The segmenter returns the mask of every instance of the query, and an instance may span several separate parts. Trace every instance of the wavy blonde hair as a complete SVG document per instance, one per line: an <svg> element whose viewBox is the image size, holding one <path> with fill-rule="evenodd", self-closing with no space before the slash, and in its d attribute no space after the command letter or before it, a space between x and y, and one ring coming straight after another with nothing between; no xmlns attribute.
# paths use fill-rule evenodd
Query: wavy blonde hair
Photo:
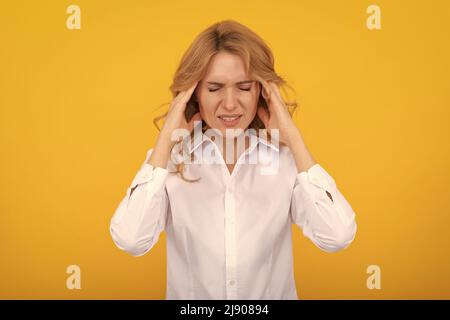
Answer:
<svg viewBox="0 0 450 320"><path fill-rule="evenodd" d="M274 58L271 50L260 36L247 27L233 20L224 20L212 25L200 33L194 40L182 57L178 67L174 75L173 82L169 89L175 98L180 91L186 90L205 76L209 62L214 55L222 51L238 55L244 62L247 74L254 79L262 79L267 82L271 81L281 88L284 94L287 95L284 86L296 91L287 84L285 80L274 71ZM194 114L199 111L199 106L193 94L186 106L185 115L187 121L190 121ZM185 164L181 162L176 167L176 171L170 173L178 173L183 180L189 182L199 181L200 177L194 180L188 179L184 176ZM248 127L259 131L259 129L265 129L265 126L257 114ZM285 102L291 116L296 108L298 103L294 102ZM260 93L258 105L262 107L268 112L268 107L266 102ZM168 112L160 116L156 117L153 121L159 131L158 121L166 117ZM202 127L203 134L209 127L203 120ZM191 132L191 142L193 138L193 132Z"/></svg>

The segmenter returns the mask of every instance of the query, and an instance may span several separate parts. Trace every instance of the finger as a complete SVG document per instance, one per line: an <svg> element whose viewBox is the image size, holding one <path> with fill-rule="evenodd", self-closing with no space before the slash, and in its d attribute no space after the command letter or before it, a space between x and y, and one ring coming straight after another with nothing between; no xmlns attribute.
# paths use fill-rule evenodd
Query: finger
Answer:
<svg viewBox="0 0 450 320"><path fill-rule="evenodd" d="M195 89L198 83L199 82L196 82L190 87L186 90L180 91L177 95L173 100L171 106L171 108L180 104L184 105L187 104L187 103L191 97L193 92Z"/></svg>
<svg viewBox="0 0 450 320"><path fill-rule="evenodd" d="M265 100L269 100L270 96L269 92L265 89L267 88L262 87L262 95Z"/></svg>
<svg viewBox="0 0 450 320"><path fill-rule="evenodd" d="M179 102L186 94L186 90L181 90L183 91L180 91L177 95L174 100L174 102Z"/></svg>
<svg viewBox="0 0 450 320"><path fill-rule="evenodd" d="M280 110L277 108L288 110L288 108L284 101L284 100L282 97L280 89L276 83L271 82L270 85L271 89L272 87L273 101L276 102L274 105L277 110Z"/></svg>
<svg viewBox="0 0 450 320"><path fill-rule="evenodd" d="M271 89L270 82L264 81L263 79L262 84L263 84L266 96L265 98L264 93L263 91L263 96L267 103L267 104L269 111L274 111L274 103L276 106L276 97L273 92L273 89Z"/></svg>
<svg viewBox="0 0 450 320"><path fill-rule="evenodd" d="M195 82L191 87L186 90L184 95L183 95L182 99L181 99L183 103L187 103L191 97L198 83L199 82Z"/></svg>
<svg viewBox="0 0 450 320"><path fill-rule="evenodd" d="M268 82L264 81L266 80L261 79L260 82L262 85L262 95L265 100L269 101L271 96L271 90L269 86Z"/></svg>
<svg viewBox="0 0 450 320"><path fill-rule="evenodd" d="M255 79L260 83L261 87L261 93L264 99L268 100L270 97L270 89L268 85L267 81L266 81L262 78L256 75L255 74Z"/></svg>
<svg viewBox="0 0 450 320"><path fill-rule="evenodd" d="M272 91L274 93L275 99L281 103L281 105L287 108L282 97L280 89L275 83L271 83Z"/></svg>
<svg viewBox="0 0 450 320"><path fill-rule="evenodd" d="M169 107L169 111L170 110L179 103L179 102L185 94L187 92L183 91L180 91L173 99Z"/></svg>
<svg viewBox="0 0 450 320"><path fill-rule="evenodd" d="M196 123L194 122L197 121L202 121L202 118L200 112L197 112L191 119L188 123L188 130L191 132L193 129Z"/></svg>
<svg viewBox="0 0 450 320"><path fill-rule="evenodd" d="M281 94L279 88L275 83L271 82L269 83L271 84L269 84L275 96L281 100Z"/></svg>

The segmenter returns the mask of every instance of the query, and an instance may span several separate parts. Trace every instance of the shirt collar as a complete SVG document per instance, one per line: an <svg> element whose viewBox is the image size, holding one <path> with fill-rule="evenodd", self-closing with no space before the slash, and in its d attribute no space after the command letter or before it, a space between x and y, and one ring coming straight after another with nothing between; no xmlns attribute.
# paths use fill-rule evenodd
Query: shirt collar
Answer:
<svg viewBox="0 0 450 320"><path fill-rule="evenodd" d="M194 137L193 141L189 147L189 155L193 152L202 144L207 141L214 143L209 136L207 130L204 134L202 131L202 122L194 127ZM259 143L263 144L277 152L279 152L279 147L272 143L267 140L267 134L262 134L258 136L255 130L247 130L248 134L250 138L250 145L248 149L250 151ZM190 135L186 137L186 138L190 138Z"/></svg>

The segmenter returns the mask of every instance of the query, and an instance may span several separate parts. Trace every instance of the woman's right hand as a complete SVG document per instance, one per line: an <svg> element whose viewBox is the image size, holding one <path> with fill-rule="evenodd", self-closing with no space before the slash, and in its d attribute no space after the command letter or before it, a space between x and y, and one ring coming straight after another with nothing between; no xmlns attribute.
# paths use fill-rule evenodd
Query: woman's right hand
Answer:
<svg viewBox="0 0 450 320"><path fill-rule="evenodd" d="M185 112L187 104L191 98L194 91L197 85L197 82L188 89L184 91L179 92L177 96L173 100L170 105L167 116L163 126L161 130L161 134L170 137L175 129L185 129L192 133L194 125L194 121L201 121L201 117L198 111L187 123L185 116ZM176 143L176 141L173 142Z"/></svg>
<svg viewBox="0 0 450 320"><path fill-rule="evenodd" d="M186 106L192 95L198 83L198 81L188 89L179 93L172 101L169 108L164 124L159 135L154 149L149 159L148 163L154 166L159 167L166 168L168 159L169 159L172 148L177 142L172 139L172 133L178 129L185 129L192 133L194 126L194 121L201 121L201 116L198 111L189 121L186 121L185 114Z"/></svg>

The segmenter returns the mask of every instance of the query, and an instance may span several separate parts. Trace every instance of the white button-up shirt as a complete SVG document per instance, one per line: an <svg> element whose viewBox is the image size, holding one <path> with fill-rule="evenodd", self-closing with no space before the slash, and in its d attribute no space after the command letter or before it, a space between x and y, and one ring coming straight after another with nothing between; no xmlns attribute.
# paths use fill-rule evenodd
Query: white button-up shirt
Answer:
<svg viewBox="0 0 450 320"><path fill-rule="evenodd" d="M168 172L176 170L170 159L167 168L154 167L146 162L154 149L148 150L147 156L111 219L110 232L114 243L121 249L134 256L142 256L156 244L162 231L166 231L167 247L167 276L166 299L298 299L294 278L293 265L291 224L295 223L303 230L303 234L322 250L332 252L346 248L353 240L357 229L354 211L336 186L334 179L317 163L306 171L298 173L293 155L287 146L277 147L261 137L253 135L248 148L241 155L231 175L223 158L221 163L213 164L201 162L186 165L185 176L190 179L201 177L199 181L190 183L183 180L176 174ZM218 148L208 135L203 134L195 140L189 151L199 157ZM268 160L279 161L275 173L267 169ZM245 161L256 154L260 154L257 161Z"/></svg>

